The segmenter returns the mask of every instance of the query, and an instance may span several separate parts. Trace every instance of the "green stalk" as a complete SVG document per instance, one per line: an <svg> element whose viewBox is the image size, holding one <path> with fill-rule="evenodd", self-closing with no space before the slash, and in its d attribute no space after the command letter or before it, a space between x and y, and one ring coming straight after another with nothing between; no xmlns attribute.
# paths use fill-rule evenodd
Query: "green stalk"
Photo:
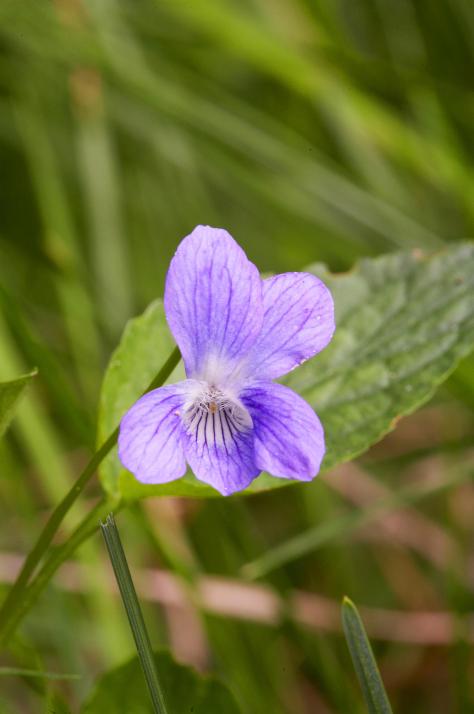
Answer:
<svg viewBox="0 0 474 714"><path fill-rule="evenodd" d="M50 680L56 681L69 680L77 680L82 678L80 674L57 673L39 670L18 668L14 667L2 667L0 669L0 676L17 677L27 677Z"/></svg>
<svg viewBox="0 0 474 714"><path fill-rule="evenodd" d="M111 561L132 632L140 661L153 705L154 714L167 714L167 710L164 697L155 664L153 652L141 609L134 586L118 530L115 524L113 514L109 514L105 524L101 522L101 528Z"/></svg>
<svg viewBox="0 0 474 714"><path fill-rule="evenodd" d="M118 426L93 456L72 487L50 516L34 547L29 553L17 578L5 600L0 611L0 643L4 642L6 636L5 631L12 632L8 623L17 609L21 608L21 602L28 583L37 566L49 547L63 520L74 503L82 492L100 464L116 443L119 431ZM180 351L176 348L145 391L145 393L160 386L164 383L178 363L180 358Z"/></svg>
<svg viewBox="0 0 474 714"><path fill-rule="evenodd" d="M54 549L31 583L25 589L17 606L12 612L11 617L6 621L1 633L0 644L7 645L19 624L30 609L62 563L74 553L81 544L97 531L99 521L113 508L117 509L116 499L107 499L103 496L100 501L94 506L67 540L60 546Z"/></svg>

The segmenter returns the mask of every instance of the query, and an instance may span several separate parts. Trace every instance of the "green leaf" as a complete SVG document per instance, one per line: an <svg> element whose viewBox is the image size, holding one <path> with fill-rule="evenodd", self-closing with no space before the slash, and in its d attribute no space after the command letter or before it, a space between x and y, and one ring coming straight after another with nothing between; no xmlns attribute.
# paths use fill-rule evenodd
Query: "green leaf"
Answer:
<svg viewBox="0 0 474 714"><path fill-rule="evenodd" d="M342 620L345 637L365 700L369 714L392 714L392 710L386 694L382 680L367 636L362 621L355 605L349 598L345 597L342 606Z"/></svg>
<svg viewBox="0 0 474 714"><path fill-rule="evenodd" d="M399 418L412 412L428 400L461 360L474 348L474 244L459 244L430 258L417 252L396 254L361 261L353 272L338 276L331 275L317 267L312 270L326 282L334 297L336 308L336 333L330 346L313 360L289 375L286 384L299 392L317 411L325 427L327 452L323 464L325 470L357 456L393 428Z"/></svg>
<svg viewBox="0 0 474 714"><path fill-rule="evenodd" d="M168 328L161 299L150 304L143 314L127 323L119 345L112 355L103 380L100 397L98 427L98 443L102 444L116 427L123 415L145 390L154 376L164 364L175 347L174 341ZM101 464L99 474L105 490L115 496L127 490L120 487L120 478L128 473L122 468L115 449ZM181 364L174 371L168 381L174 382L184 378L183 368Z"/></svg>
<svg viewBox="0 0 474 714"><path fill-rule="evenodd" d="M320 416L325 430L327 451L321 470L326 470L363 452L394 427L400 417L412 412L431 397L439 384L449 376L459 361L474 348L474 245L459 244L429 258L417 252L393 254L361 261L351 273L332 275L322 265L310 266L309 271L323 278L333 294L336 308L336 333L327 349L288 375L283 381L306 399ZM130 322L107 370L101 397L100 437L104 438L116 425L127 408L137 399L147 382L168 355L174 343L168 330L161 301L155 301L143 315ZM198 481L189 472L183 479L161 486L144 486L122 468L115 455L104 463L101 474L107 490L117 489L125 499L133 500L151 495L218 496L217 492ZM245 493L252 493L286 485L290 482L262 474ZM170 382L182 378L182 371L172 375Z"/></svg>
<svg viewBox="0 0 474 714"><path fill-rule="evenodd" d="M37 373L35 370L14 380L0 383L0 437L4 434L14 415L17 405L24 390L31 380Z"/></svg>
<svg viewBox="0 0 474 714"><path fill-rule="evenodd" d="M177 664L166 651L155 652L155 662L165 694L169 714L182 714L187 711L196 714L240 714L240 710L232 694L223 684L212 678L200 676L190 668ZM81 710L81 714L102 714L106 712L127 712L127 714L151 714L152 708L147 689L144 684L143 674L137 657L118 667L104 675Z"/></svg>

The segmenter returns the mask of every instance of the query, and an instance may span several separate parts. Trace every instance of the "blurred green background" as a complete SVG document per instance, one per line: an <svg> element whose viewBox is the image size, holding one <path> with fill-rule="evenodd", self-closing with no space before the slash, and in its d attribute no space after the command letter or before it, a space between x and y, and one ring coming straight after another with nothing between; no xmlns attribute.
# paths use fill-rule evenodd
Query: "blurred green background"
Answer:
<svg viewBox="0 0 474 714"><path fill-rule="evenodd" d="M103 370L127 320L162 292L167 266L179 240L198 223L227 227L262 271L296 270L313 261L326 262L334 270L348 270L358 257L405 249L436 250L451 241L468 240L474 233L474 6L471 0L175 0L2 0L0 7L0 380L13 377L37 365L41 373L0 449L0 571L7 581L12 566L7 557L27 552L51 506L59 500L94 446L96 406ZM401 615L437 611L444 619L394 621L372 611L375 650L396 712L474 712L474 660L469 634L459 616L472 611L474 584L474 491L469 484L432 497L414 510L385 516L366 529L348 527L337 540L275 572L266 581L288 603L297 590L324 596L334 608L346 593L361 606L392 609ZM474 422L474 362L467 360L427 408L402 422L394 433L360 461L307 487L223 502L149 502L121 515L121 527L132 566L171 569L187 584L209 572L238 580L240 567L269 547L317 523L360 509L412 480L445 479L453 470L472 467L472 433ZM234 595L220 594L223 615L202 613L189 590L187 603L148 604L146 614L155 643L169 643L179 658L222 675L249 714L296 714L364 711L339 626L322 609L311 627L303 625L304 601L298 602L299 614L268 623L268 602L262 604L261 623L235 619L229 612L239 593L237 581ZM88 577L64 571L26 620L17 655L52 670L81 673L81 680L62 686L73 712L98 673L126 658L133 650L119 601L107 593L103 547L98 537L81 549L78 558ZM41 712L38 695L21 680L1 678L0 712ZM97 484L77 508L79 515L98 491ZM78 517L66 521L65 534Z"/></svg>

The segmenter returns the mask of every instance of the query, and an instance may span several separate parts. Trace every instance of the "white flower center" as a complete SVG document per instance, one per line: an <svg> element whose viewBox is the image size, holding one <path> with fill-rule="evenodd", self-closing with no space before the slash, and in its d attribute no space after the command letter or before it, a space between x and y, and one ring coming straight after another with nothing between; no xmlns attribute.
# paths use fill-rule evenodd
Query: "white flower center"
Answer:
<svg viewBox="0 0 474 714"><path fill-rule="evenodd" d="M211 447L215 445L226 450L230 448L238 435L244 432L252 427L252 420L248 411L236 397L208 383L198 382L199 387L193 392L188 401L184 406L183 415L183 421L188 434L193 435L199 447Z"/></svg>

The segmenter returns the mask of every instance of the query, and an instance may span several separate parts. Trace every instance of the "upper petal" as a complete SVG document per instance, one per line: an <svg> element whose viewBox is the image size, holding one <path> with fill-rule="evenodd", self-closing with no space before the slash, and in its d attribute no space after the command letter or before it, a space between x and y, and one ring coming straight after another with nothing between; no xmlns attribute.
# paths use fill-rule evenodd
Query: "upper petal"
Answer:
<svg viewBox="0 0 474 714"><path fill-rule="evenodd" d="M325 448L323 428L317 416L309 404L292 390L280 384L262 381L254 384L241 394L241 400L252 416L254 432L255 460L258 467L274 476L307 481L315 477L319 471Z"/></svg>
<svg viewBox="0 0 474 714"><path fill-rule="evenodd" d="M262 330L250 353L251 366L249 368L255 376L267 379L274 379L285 374L326 347L334 333L334 307L331 293L321 280L309 273L285 273L263 280L263 293L264 315Z"/></svg>
<svg viewBox="0 0 474 714"><path fill-rule="evenodd" d="M121 421L118 442L118 451L121 462L142 483L167 483L183 476L186 470L186 465L182 442L183 430L180 412L186 397L186 381L176 384L159 388L146 394L137 401L125 415Z"/></svg>
<svg viewBox="0 0 474 714"><path fill-rule="evenodd" d="M164 303L167 317L171 330L181 351L188 375L211 381L228 377L253 345L261 329L263 318L262 287L260 277L256 268L247 258L244 252L226 230L199 226L181 242L171 262L166 282Z"/></svg>

